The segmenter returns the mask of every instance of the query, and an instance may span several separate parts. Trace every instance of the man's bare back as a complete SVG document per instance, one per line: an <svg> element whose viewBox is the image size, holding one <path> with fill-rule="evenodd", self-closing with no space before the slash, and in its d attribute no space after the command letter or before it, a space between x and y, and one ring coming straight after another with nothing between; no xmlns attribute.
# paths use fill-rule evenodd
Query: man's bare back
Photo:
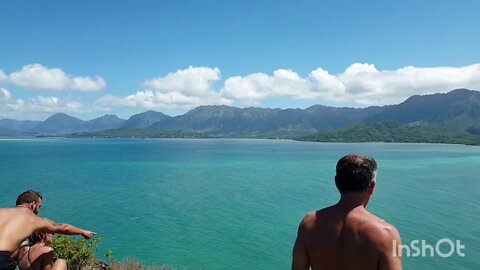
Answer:
<svg viewBox="0 0 480 270"><path fill-rule="evenodd" d="M299 226L297 238L293 249L292 270L308 270L311 266L313 270L325 269L346 270L402 270L401 257L395 255L394 247L397 251L401 243L400 236L395 227L367 211L366 207L372 195L376 184L377 164L373 158L354 154L343 157L338 161L336 169L335 183L341 195L338 204L307 214L303 219Z"/></svg>
<svg viewBox="0 0 480 270"><path fill-rule="evenodd" d="M355 269L401 269L401 261L399 257L393 257L392 247L393 239L400 243L400 238L396 229L383 220L368 212L363 206L359 206L352 209L346 209L336 205L315 212L309 213L302 221L299 228L298 237L296 245L296 249L304 251L313 270L318 269L336 269L340 270Z"/></svg>
<svg viewBox="0 0 480 270"><path fill-rule="evenodd" d="M13 253L28 236L34 231L43 229L48 226L47 221L40 218L31 211L25 208L5 208L0 210L0 250Z"/></svg>

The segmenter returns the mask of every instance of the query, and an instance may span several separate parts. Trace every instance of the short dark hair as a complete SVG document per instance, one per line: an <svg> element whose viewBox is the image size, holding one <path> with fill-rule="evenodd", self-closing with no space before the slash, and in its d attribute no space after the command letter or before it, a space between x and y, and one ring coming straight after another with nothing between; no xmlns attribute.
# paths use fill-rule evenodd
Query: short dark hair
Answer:
<svg viewBox="0 0 480 270"><path fill-rule="evenodd" d="M39 192L31 190L29 190L22 193L17 197L16 204L17 206L20 205L28 203L38 202L41 199L43 199L42 195Z"/></svg>
<svg viewBox="0 0 480 270"><path fill-rule="evenodd" d="M340 158L336 166L336 171L335 182L338 189L340 193L355 192L363 192L367 191L374 179L377 168L377 163L373 158L366 156L358 154L351 154Z"/></svg>

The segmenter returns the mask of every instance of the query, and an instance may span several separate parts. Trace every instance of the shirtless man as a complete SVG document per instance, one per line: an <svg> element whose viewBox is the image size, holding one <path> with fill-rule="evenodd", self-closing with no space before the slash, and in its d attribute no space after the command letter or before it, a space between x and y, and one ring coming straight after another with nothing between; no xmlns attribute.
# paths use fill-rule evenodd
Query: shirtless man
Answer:
<svg viewBox="0 0 480 270"><path fill-rule="evenodd" d="M13 270L16 266L15 262L11 259L11 255L18 249L23 241L35 231L41 231L54 234L55 233L70 235L82 235L85 239L89 239L96 233L89 231L67 224L54 224L44 219L37 216L39 211L42 206L42 196L36 191L29 190L19 195L17 199L15 208L0 208L0 270Z"/></svg>
<svg viewBox="0 0 480 270"><path fill-rule="evenodd" d="M307 214L300 223L297 237L293 251L292 270L308 270L310 266L313 270L324 269L347 270L375 270L379 269L402 270L401 256L394 256L394 247L399 251L401 242L399 234L395 227L367 211L366 207L375 187L377 167L376 161L372 158L360 155L348 155L339 160L336 167L335 183L341 195L339 202L332 206Z"/></svg>

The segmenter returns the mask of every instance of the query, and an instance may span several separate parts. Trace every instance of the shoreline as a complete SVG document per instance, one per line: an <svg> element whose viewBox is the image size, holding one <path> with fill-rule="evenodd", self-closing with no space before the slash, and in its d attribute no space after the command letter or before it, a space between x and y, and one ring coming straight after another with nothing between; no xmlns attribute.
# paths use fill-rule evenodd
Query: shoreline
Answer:
<svg viewBox="0 0 480 270"><path fill-rule="evenodd" d="M241 137L106 137L108 136L88 137L84 136L82 137L60 136L14 136L10 137L6 136L0 136L0 141L46 140L54 140L58 139L73 140L139 140L137 141L145 140L176 140L242 140L246 141L253 140L280 141L286 141L304 143L340 144L388 144L393 145L397 144L410 145L447 145L458 146L460 145L470 147L480 147L480 144L451 143L443 142L427 142L389 141L324 141L304 140L292 138L263 138Z"/></svg>

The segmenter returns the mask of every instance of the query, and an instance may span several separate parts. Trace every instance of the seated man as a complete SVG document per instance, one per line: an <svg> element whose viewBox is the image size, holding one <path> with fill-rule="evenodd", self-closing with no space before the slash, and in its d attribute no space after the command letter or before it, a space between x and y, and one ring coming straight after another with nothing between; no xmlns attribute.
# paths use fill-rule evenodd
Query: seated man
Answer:
<svg viewBox="0 0 480 270"><path fill-rule="evenodd" d="M341 195L338 204L307 214L299 225L298 233L293 251L292 270L324 269L349 270L368 270L385 269L398 270L402 269L401 257L394 255L394 247L398 250L401 243L399 234L395 227L367 211L366 207L375 187L377 167L376 161L372 158L360 155L348 155L339 160L336 167L335 183Z"/></svg>
<svg viewBox="0 0 480 270"><path fill-rule="evenodd" d="M88 240L96 233L67 224L54 224L44 219L37 216L39 211L42 206L42 196L36 191L29 190L19 195L17 199L15 208L0 208L0 270L14 270L16 266L15 262L11 259L11 255L18 249L23 241L35 231L42 231L48 233L57 233L69 235L81 235Z"/></svg>

